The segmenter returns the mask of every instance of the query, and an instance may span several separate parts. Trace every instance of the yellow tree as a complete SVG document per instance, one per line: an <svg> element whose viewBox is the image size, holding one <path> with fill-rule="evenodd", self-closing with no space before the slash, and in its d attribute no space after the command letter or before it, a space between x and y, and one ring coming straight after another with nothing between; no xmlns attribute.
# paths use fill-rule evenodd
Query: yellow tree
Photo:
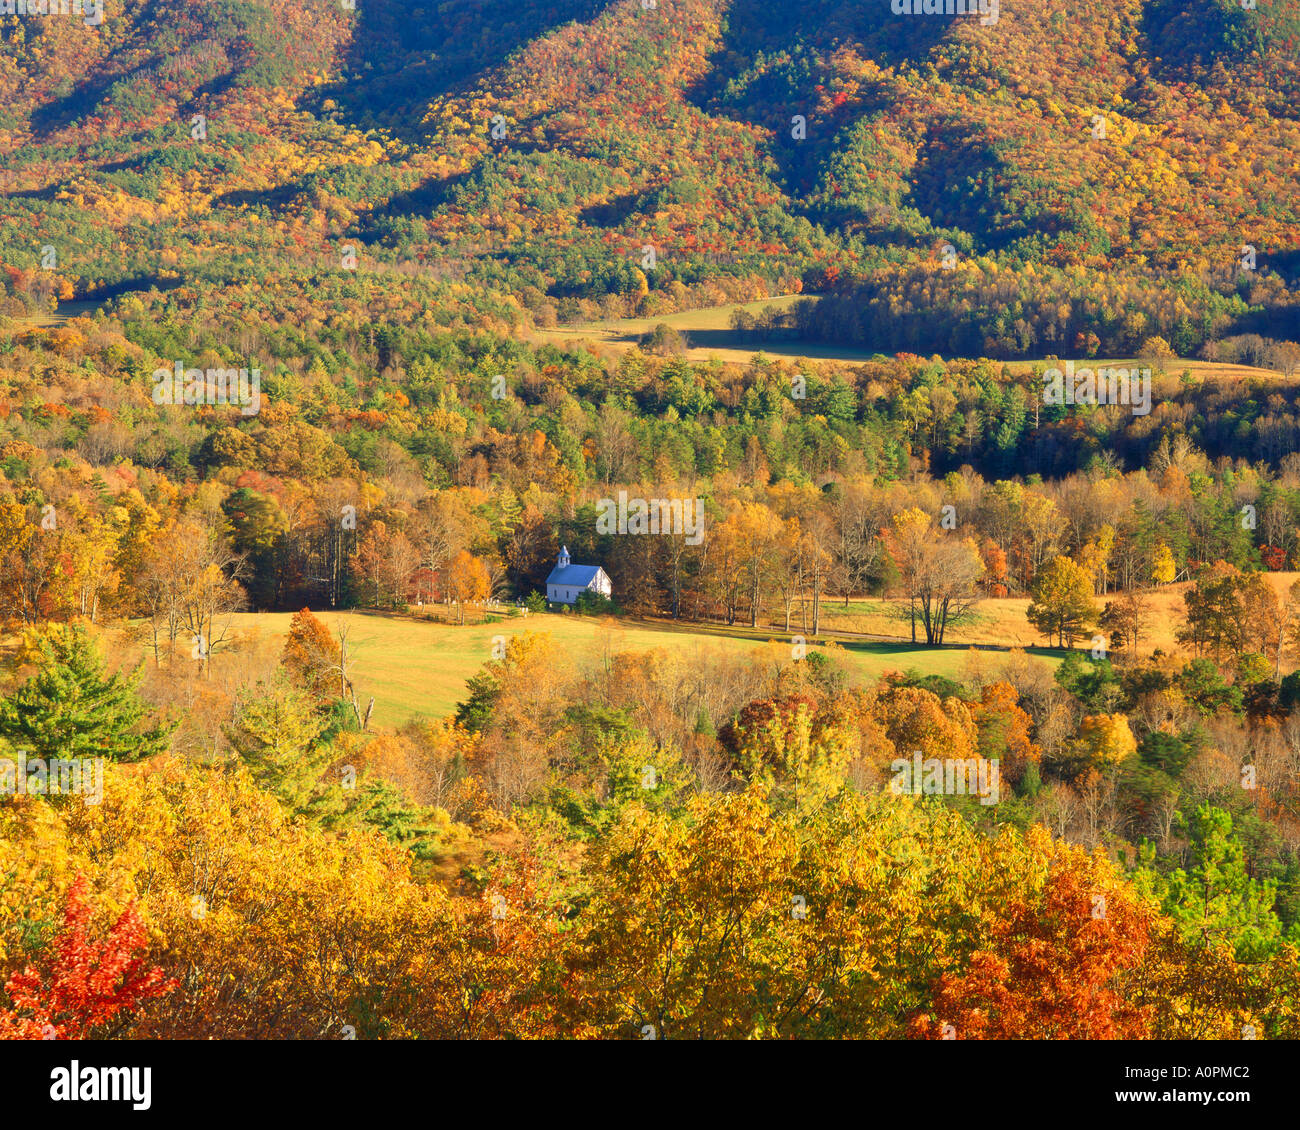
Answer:
<svg viewBox="0 0 1300 1130"><path fill-rule="evenodd" d="M1118 713L1085 716L1080 724L1077 741L1080 752L1086 757L1090 766L1100 768L1117 765L1136 753L1137 743L1125 714Z"/></svg>
<svg viewBox="0 0 1300 1130"><path fill-rule="evenodd" d="M771 576L778 568L784 525L778 516L762 504L744 502L733 516L739 549L739 561L749 598L750 626L757 627L766 586Z"/></svg>
<svg viewBox="0 0 1300 1130"><path fill-rule="evenodd" d="M117 543L107 522L93 514L87 513L77 517L76 526L70 537L68 547L72 568L76 607L79 613L94 622L98 619L102 601L116 592L121 577L113 564Z"/></svg>
<svg viewBox="0 0 1300 1130"><path fill-rule="evenodd" d="M1100 612L1092 598L1093 579L1086 569L1067 556L1058 556L1038 574L1035 580L1027 616L1031 624L1051 640L1054 636L1060 646L1072 646L1075 637L1085 632L1096 620Z"/></svg>
<svg viewBox="0 0 1300 1130"><path fill-rule="evenodd" d="M1171 550L1165 543L1159 542L1155 547L1152 572L1152 579L1155 584L1162 585L1171 583L1176 575L1176 564Z"/></svg>
<svg viewBox="0 0 1300 1130"><path fill-rule="evenodd" d="M817 711L812 699L795 696L779 700L760 700L749 704L719 736L720 742L732 752L741 773L748 780L775 789L796 806L820 802L844 787L846 770L857 748L856 736L849 726L848 716L828 710Z"/></svg>
<svg viewBox="0 0 1300 1130"><path fill-rule="evenodd" d="M1079 563L1093 577L1095 593L1103 595L1108 591L1109 583L1110 559L1115 543L1115 529L1107 524L1102 526L1096 537L1088 541L1080 550L1078 555Z"/></svg>
<svg viewBox="0 0 1300 1130"><path fill-rule="evenodd" d="M67 576L60 562L64 530L45 528L33 520L26 507L12 498L0 501L0 616L30 624L46 617L66 593Z"/></svg>
<svg viewBox="0 0 1300 1130"><path fill-rule="evenodd" d="M0 899L0 984L28 963L33 924L54 921L78 873L98 892L97 919L109 926L133 900L149 930L149 960L180 985L164 999L145 1003L136 1015L115 1021L116 1030L140 1038L468 1038L558 1035L546 1022L559 999L559 916L525 860L502 869L481 897L453 900L440 885L414 882L408 855L372 831L328 834L292 818L242 770L231 771L174 760L143 776L107 766L102 803L56 811L38 797L0 807L0 856L15 863L24 899Z"/></svg>
<svg viewBox="0 0 1300 1130"><path fill-rule="evenodd" d="M486 562L465 550L460 550L448 565L448 595L457 608L459 624L465 623L465 603L486 600L490 593L490 577Z"/></svg>
<svg viewBox="0 0 1300 1130"><path fill-rule="evenodd" d="M893 515L885 540L887 547L898 568L904 590L908 594L912 642L916 643L916 600L916 580L925 569L925 557L929 544L929 532L932 519L930 515L918 508L913 507Z"/></svg>

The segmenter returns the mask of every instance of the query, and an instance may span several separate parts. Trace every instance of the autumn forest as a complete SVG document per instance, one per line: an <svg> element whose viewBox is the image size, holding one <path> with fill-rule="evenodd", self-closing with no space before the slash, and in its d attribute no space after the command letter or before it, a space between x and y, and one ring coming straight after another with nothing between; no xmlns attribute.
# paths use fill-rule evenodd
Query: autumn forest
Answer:
<svg viewBox="0 0 1300 1130"><path fill-rule="evenodd" d="M0 6L0 1040L1290 1040L1300 1038L1300 0L1003 0L962 15L921 0L107 0Z"/></svg>

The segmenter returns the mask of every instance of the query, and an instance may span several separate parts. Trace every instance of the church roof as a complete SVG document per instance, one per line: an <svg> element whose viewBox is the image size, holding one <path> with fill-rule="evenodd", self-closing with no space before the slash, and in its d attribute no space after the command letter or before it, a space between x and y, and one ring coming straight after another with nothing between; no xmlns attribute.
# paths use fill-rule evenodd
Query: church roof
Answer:
<svg viewBox="0 0 1300 1130"><path fill-rule="evenodd" d="M556 566L545 580L548 585L575 585L584 587L588 586L601 570L601 566L593 565L572 564L562 567Z"/></svg>

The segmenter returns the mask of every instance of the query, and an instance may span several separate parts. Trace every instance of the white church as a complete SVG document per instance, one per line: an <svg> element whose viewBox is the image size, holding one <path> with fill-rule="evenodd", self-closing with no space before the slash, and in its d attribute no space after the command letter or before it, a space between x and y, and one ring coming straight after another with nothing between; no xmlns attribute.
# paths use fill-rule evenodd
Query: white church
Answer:
<svg viewBox="0 0 1300 1130"><path fill-rule="evenodd" d="M612 598L612 581L601 566L595 565L572 564L567 546L562 548L555 567L546 579L547 599L551 602L573 605L584 591L594 592L608 598Z"/></svg>

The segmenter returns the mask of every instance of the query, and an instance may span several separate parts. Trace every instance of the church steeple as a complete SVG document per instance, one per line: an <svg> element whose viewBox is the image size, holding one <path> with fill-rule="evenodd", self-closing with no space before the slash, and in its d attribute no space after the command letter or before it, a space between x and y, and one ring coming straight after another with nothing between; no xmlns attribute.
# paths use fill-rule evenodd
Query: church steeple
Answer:
<svg viewBox="0 0 1300 1130"><path fill-rule="evenodd" d="M557 564L559 568L564 568L570 565L570 555L567 546L563 546L560 554L559 554Z"/></svg>

